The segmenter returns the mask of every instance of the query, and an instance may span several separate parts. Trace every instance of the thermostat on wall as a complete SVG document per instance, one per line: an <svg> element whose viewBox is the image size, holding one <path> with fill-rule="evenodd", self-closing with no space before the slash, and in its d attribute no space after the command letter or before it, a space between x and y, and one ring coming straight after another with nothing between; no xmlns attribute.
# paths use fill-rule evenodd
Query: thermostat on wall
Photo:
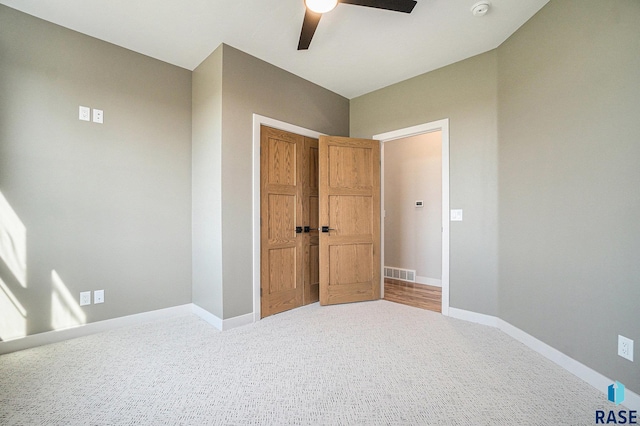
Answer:
<svg viewBox="0 0 640 426"><path fill-rule="evenodd" d="M415 201L415 207L421 208L425 205L424 204L423 200L417 200L419 201Z"/></svg>

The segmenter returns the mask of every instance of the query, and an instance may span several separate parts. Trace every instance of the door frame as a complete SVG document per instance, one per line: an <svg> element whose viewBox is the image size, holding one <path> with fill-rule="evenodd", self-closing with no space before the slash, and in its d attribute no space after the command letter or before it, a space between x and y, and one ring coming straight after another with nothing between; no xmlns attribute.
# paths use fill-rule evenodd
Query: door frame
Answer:
<svg viewBox="0 0 640 426"><path fill-rule="evenodd" d="M437 131L441 131L442 154L441 158L442 166L442 284L442 303L441 310L443 315L448 316L449 314L450 285L449 280L450 266L450 234L449 211L450 207L449 190L449 118L444 119L380 134L374 135L373 138L379 140L381 144L381 249L381 296L384 297L384 218L384 143L395 140L432 132Z"/></svg>
<svg viewBox="0 0 640 426"><path fill-rule="evenodd" d="M252 168L252 191L253 197L252 206L253 226L252 224L253 244L253 253L252 257L253 271L253 322L259 321L261 316L260 293L261 278L260 280L261 266L260 215L260 172L260 147L261 139L260 130L263 125L282 130L317 139L323 134L316 131L312 130L253 113L253 133L252 137L253 141L252 156L253 167Z"/></svg>

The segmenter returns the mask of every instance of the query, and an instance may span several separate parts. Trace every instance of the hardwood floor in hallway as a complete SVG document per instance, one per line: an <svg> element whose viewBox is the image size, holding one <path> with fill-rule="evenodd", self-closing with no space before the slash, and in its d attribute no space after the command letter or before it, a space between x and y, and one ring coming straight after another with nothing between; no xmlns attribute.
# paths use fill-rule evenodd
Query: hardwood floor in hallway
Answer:
<svg viewBox="0 0 640 426"><path fill-rule="evenodd" d="M441 312L442 289L438 287L396 280L385 278L384 285L384 299L390 301L437 312Z"/></svg>

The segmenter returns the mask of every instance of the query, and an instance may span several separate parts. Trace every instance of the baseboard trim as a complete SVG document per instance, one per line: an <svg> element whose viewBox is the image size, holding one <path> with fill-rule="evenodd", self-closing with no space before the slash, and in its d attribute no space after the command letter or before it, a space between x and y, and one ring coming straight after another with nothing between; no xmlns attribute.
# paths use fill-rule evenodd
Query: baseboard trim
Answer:
<svg viewBox="0 0 640 426"><path fill-rule="evenodd" d="M416 276L416 283L432 286L437 287L442 287L442 282L440 279L430 278L431 277Z"/></svg>
<svg viewBox="0 0 640 426"><path fill-rule="evenodd" d="M607 396L607 387L615 381L579 362L556 349L507 322L497 317L456 308L449 308L449 315L451 317L497 328L504 332L511 337L520 342L592 386ZM640 395L626 388L625 393L625 400L622 405L632 410L640 410Z"/></svg>
<svg viewBox="0 0 640 426"><path fill-rule="evenodd" d="M0 342L0 355L30 348L63 341L71 339L127 326L140 324L146 322L174 317L188 314L192 312L192 304L186 304L173 307L146 312L100 321L80 325L76 327L60 330L51 331L35 334L12 340Z"/></svg>
<svg viewBox="0 0 640 426"><path fill-rule="evenodd" d="M238 316L224 320L197 305L193 304L192 307L192 312L216 328L221 331L227 330L249 324L254 322L254 318L253 313Z"/></svg>
<svg viewBox="0 0 640 426"><path fill-rule="evenodd" d="M146 312L100 321L84 324L71 328L40 333L6 341L0 341L0 355L44 345L63 341L124 327L152 321L171 318L192 313L198 316L219 330L227 330L249 324L253 322L253 313L243 315L223 320L194 304L188 304Z"/></svg>
<svg viewBox="0 0 640 426"><path fill-rule="evenodd" d="M192 313L193 313L214 327L219 330L223 330L223 322L220 318L201 307L195 304L192 304Z"/></svg>
<svg viewBox="0 0 640 426"><path fill-rule="evenodd" d="M250 324L254 322L253 319L253 312L248 314L242 315L227 319L223 320L223 330L227 330Z"/></svg>
<svg viewBox="0 0 640 426"><path fill-rule="evenodd" d="M494 327L498 327L498 318L494 316L487 315L461 309L450 307L449 310L449 316L458 319L489 326Z"/></svg>

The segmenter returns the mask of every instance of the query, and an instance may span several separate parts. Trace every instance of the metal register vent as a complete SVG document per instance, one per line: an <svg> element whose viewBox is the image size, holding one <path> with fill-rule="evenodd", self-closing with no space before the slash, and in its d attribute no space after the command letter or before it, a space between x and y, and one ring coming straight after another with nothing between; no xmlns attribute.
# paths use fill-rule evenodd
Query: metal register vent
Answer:
<svg viewBox="0 0 640 426"><path fill-rule="evenodd" d="M416 272L417 271L413 270L384 266L384 277L395 279L412 282L415 282Z"/></svg>

